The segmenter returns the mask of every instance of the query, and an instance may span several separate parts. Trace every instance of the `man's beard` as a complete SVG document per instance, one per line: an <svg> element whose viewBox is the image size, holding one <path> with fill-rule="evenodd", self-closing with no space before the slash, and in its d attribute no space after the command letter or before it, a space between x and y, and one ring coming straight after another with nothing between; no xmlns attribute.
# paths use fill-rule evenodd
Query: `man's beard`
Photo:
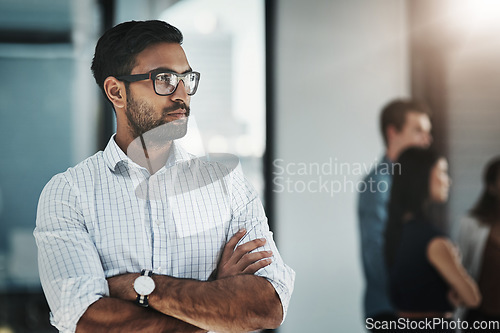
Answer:
<svg viewBox="0 0 500 333"><path fill-rule="evenodd" d="M172 106L163 109L161 117L154 119L155 112L152 106L145 102L137 102L128 92L127 97L127 106L125 113L129 121L131 133L134 139L142 136L147 144L148 148L161 147L170 141L185 137L187 130L188 117L190 113L190 108L182 102L175 102ZM182 109L186 110L185 117L171 121L167 121L167 114L173 111Z"/></svg>

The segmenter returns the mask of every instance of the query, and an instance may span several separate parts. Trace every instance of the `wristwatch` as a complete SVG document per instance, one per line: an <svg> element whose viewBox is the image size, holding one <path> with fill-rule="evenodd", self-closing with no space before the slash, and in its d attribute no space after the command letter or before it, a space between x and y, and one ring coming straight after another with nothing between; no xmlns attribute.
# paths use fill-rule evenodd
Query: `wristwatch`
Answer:
<svg viewBox="0 0 500 333"><path fill-rule="evenodd" d="M149 306L148 299L149 295L154 291L155 287L155 283L152 277L153 273L151 270L147 270L143 269L140 276L135 279L134 284L134 289L137 293L137 297L136 301L140 306L147 307Z"/></svg>

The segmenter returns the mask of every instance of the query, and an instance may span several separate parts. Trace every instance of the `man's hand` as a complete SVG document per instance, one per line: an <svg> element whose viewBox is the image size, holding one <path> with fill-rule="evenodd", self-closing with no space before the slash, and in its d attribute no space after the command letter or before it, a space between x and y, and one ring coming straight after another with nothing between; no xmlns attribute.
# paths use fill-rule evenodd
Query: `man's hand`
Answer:
<svg viewBox="0 0 500 333"><path fill-rule="evenodd" d="M182 332L215 331L253 331L259 329L278 327L283 319L283 309L279 297L271 283L265 278L252 275L258 270L270 264L272 251L263 251L251 252L266 244L266 239L257 239L238 245L247 232L242 230L232 236L224 248L216 270L213 274L214 279L207 281L200 281L189 279L176 278L164 275L153 275L157 288L149 297L150 311L162 313L165 317L176 321L167 323L171 325L184 325ZM118 298L119 300L134 301L136 297L132 284L139 273L132 273L108 278L108 282L111 299ZM127 301L133 308L138 306Z"/></svg>
<svg viewBox="0 0 500 333"><path fill-rule="evenodd" d="M209 280L220 279L241 274L253 274L260 269L268 265L273 261L269 258L273 255L271 251L262 251L250 253L252 251L266 244L266 239L256 239L240 245L236 247L237 243L246 235L246 230L242 229L231 238L225 246L216 270L212 274ZM107 278L110 292L110 296L124 300L134 301L136 297L135 291L133 289L134 280L141 274L137 273L131 273Z"/></svg>
<svg viewBox="0 0 500 333"><path fill-rule="evenodd" d="M242 229L231 238L225 246L216 270L211 276L211 278L219 279L242 274L253 274L262 268L268 265L273 261L269 258L273 255L271 251L262 251L250 253L252 251L264 245L266 241L264 238L260 239L256 239L240 245L236 247L237 243L246 235L246 230Z"/></svg>

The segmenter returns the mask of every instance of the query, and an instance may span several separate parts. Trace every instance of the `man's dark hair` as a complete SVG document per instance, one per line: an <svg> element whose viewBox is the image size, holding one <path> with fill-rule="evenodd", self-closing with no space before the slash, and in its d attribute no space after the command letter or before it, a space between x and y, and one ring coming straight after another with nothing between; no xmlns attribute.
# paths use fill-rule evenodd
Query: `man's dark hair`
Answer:
<svg viewBox="0 0 500 333"><path fill-rule="evenodd" d="M149 21L132 21L121 23L106 31L99 40L96 46L91 68L95 79L100 88L104 92L104 82L107 77L112 76L129 75L135 64L136 56L150 45L162 42L175 43L182 44L183 36L181 32L175 27L165 22L157 20L151 20Z"/></svg>
<svg viewBox="0 0 500 333"><path fill-rule="evenodd" d="M425 114L431 117L431 112L429 108L424 104L418 101L407 99L397 99L387 104L382 110L380 120L380 127L384 142L386 146L388 145L387 134L386 132L389 125L395 126L396 130L401 131L406 121L406 117L408 113L413 112Z"/></svg>
<svg viewBox="0 0 500 333"><path fill-rule="evenodd" d="M405 216L409 214L416 219L423 222L429 220L430 180L432 169L442 156L438 155L435 151L417 147L412 147L404 151L400 156L397 162L399 165L399 173L393 174L393 180L388 208L388 218L385 233L385 255L386 263L389 267L393 264L396 251L399 244Z"/></svg>

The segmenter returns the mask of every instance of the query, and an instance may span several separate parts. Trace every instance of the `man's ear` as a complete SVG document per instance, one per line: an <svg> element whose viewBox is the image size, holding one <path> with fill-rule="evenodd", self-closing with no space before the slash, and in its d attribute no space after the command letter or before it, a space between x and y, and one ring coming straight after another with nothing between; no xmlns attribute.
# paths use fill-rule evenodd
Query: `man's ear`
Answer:
<svg viewBox="0 0 500 333"><path fill-rule="evenodd" d="M117 80L114 76L110 76L105 79L104 84L104 90L109 100L111 101L115 108L115 110L123 108L126 106L126 94L124 82Z"/></svg>
<svg viewBox="0 0 500 333"><path fill-rule="evenodd" d="M399 132L394 125L390 124L388 124L386 130L386 135L388 142L391 142L392 138L394 138Z"/></svg>

